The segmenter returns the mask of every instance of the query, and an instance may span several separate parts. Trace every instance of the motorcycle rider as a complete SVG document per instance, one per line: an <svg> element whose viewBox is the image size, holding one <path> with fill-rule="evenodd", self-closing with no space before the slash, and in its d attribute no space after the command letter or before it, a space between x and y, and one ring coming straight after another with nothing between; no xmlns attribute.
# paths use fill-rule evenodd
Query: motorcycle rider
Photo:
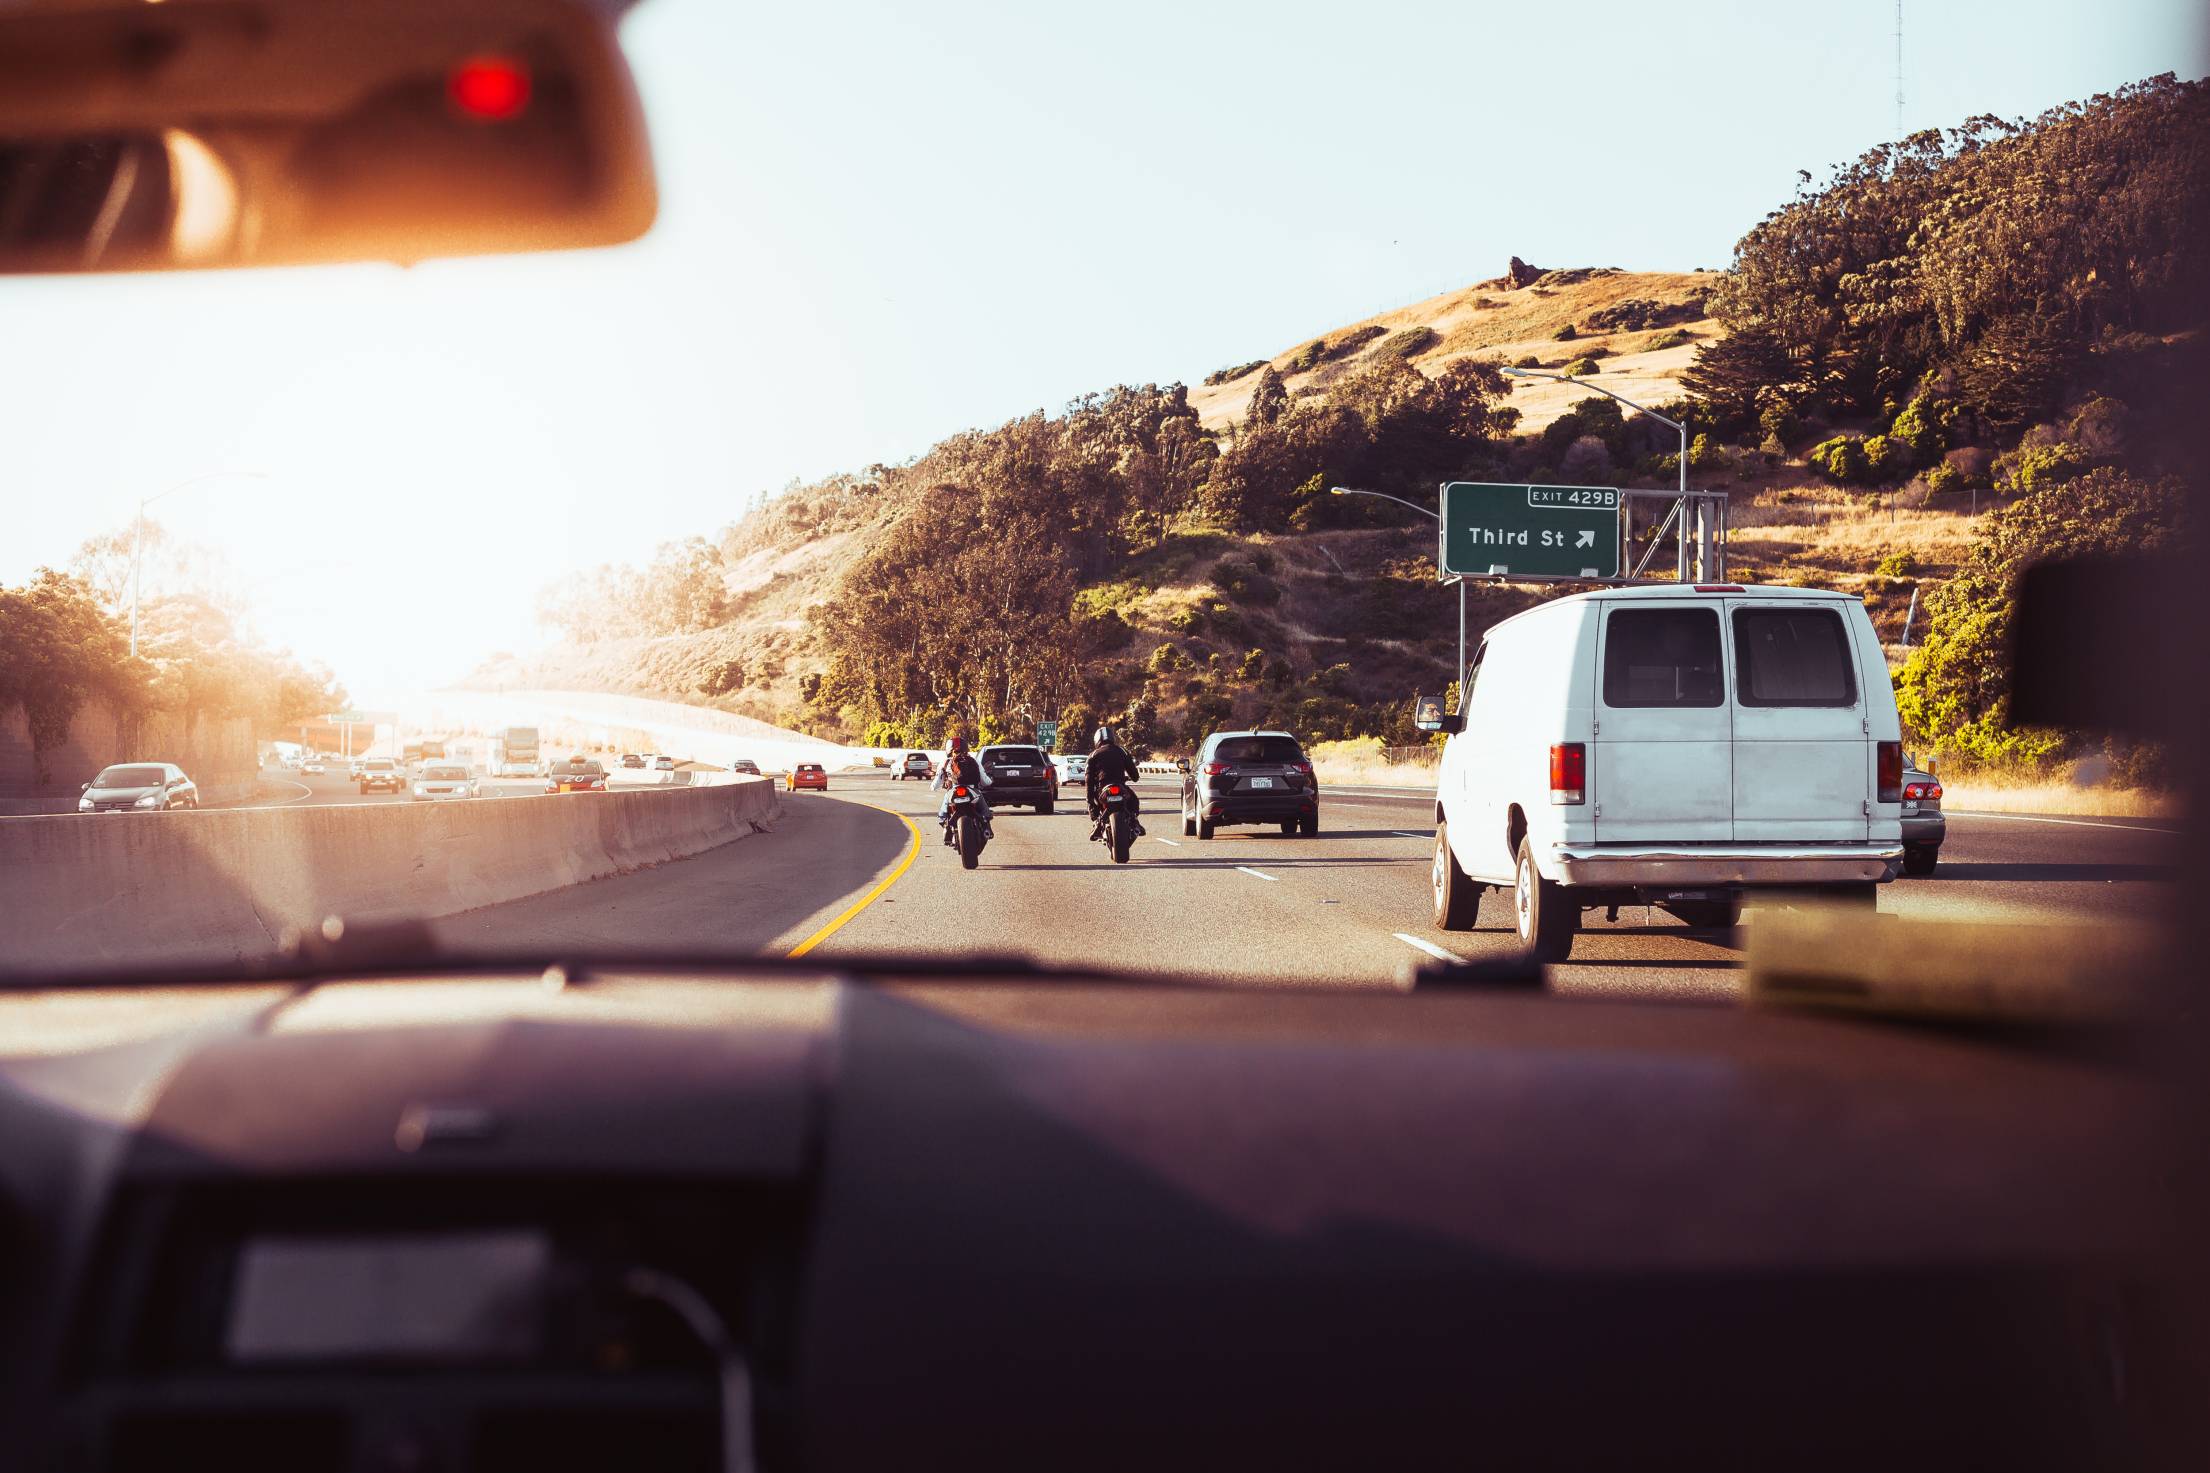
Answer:
<svg viewBox="0 0 2210 1473"><path fill-rule="evenodd" d="M1086 791L1089 811L1093 821L1091 837L1093 841L1102 837L1104 813L1099 797L1105 786L1118 782L1128 788L1132 815L1140 812L1140 799L1133 789L1139 778L1138 767L1109 726L1099 726L1093 734L1094 747L1087 761ZM1138 817L1135 831L1140 837L1145 831Z"/></svg>
<svg viewBox="0 0 2210 1473"><path fill-rule="evenodd" d="M934 786L943 793L939 805L938 817L945 845L952 844L952 837L948 820L952 792L957 786L966 785L976 800L985 838L993 838L992 816L982 783L979 763L970 752L965 737L956 735L949 739L946 755Z"/></svg>

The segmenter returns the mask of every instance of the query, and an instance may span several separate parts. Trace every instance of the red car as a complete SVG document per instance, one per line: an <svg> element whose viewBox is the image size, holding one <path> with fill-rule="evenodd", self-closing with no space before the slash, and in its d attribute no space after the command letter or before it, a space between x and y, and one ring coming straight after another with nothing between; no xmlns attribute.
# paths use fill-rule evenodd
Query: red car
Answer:
<svg viewBox="0 0 2210 1473"><path fill-rule="evenodd" d="M810 788L826 792L828 787L827 775L822 765L817 763L802 763L796 765L789 774L787 790L796 791L802 788Z"/></svg>
<svg viewBox="0 0 2210 1473"><path fill-rule="evenodd" d="M603 792L607 790L606 770L596 761L584 759L572 759L567 762L555 764L549 769L545 789L547 795L574 792Z"/></svg>

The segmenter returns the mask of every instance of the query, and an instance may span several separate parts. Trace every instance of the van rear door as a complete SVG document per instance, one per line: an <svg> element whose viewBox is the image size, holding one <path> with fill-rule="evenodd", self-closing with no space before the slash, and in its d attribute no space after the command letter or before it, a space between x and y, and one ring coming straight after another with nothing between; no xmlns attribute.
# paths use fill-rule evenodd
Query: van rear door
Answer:
<svg viewBox="0 0 2210 1473"><path fill-rule="evenodd" d="M1598 659L1594 736L1587 777L1596 842L1725 842L1734 836L1734 781L1730 715L1726 698L1720 602L1676 599L1606 601Z"/></svg>
<svg viewBox="0 0 2210 1473"><path fill-rule="evenodd" d="M1837 602L1790 599L1735 599L1727 607L1733 657L1733 838L1750 842L1867 840L1876 775L1868 704L1843 606Z"/></svg>

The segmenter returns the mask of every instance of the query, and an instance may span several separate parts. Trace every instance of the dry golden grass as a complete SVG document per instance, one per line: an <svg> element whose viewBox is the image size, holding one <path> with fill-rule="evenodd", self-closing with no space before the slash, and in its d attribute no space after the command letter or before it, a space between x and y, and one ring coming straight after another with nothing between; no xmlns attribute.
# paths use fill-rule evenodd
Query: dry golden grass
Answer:
<svg viewBox="0 0 2210 1473"><path fill-rule="evenodd" d="M1695 344L1651 353L1640 350L1652 333L1645 328L1556 341L1555 333L1568 323L1580 324L1591 313L1635 297L1674 303L1717 282L1717 273L1617 272L1555 287L1462 288L1330 331L1322 336L1333 341L1365 325L1379 325L1389 332L1420 325L1435 330L1439 344L1410 360L1431 376L1458 358L1500 356L1508 360L1531 354L1553 368L1600 345L1616 356L1603 359L1605 381L1631 397L1646 396L1659 401L1679 396L1674 380L1693 358ZM1243 417L1257 376L1255 372L1221 386L1192 386L1189 399L1206 427L1219 430ZM1531 382L1516 389L1512 403L1523 412L1522 428L1541 428L1584 392L1564 385ZM1307 336L1269 360L1291 389L1328 381L1371 362L1380 340L1355 354L1306 373L1290 374L1286 367L1313 338ZM1686 324L1702 342L1718 335L1717 325L1706 319Z"/></svg>
<svg viewBox="0 0 2210 1473"><path fill-rule="evenodd" d="M2181 812L2176 795L2151 790L2078 786L2054 782L2007 782L1998 778L1974 777L1952 781L1944 776L1942 805L1946 811L2123 818L2180 818Z"/></svg>

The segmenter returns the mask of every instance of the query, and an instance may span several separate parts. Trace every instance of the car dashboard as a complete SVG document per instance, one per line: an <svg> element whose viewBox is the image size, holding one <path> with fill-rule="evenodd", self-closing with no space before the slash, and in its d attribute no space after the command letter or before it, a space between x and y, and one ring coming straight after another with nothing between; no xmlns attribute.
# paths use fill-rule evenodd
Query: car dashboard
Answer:
<svg viewBox="0 0 2210 1473"><path fill-rule="evenodd" d="M1287 992L1136 985L1124 978L632 973L361 977L294 985L0 995L0 1415L13 1468L116 1469L997 1468L1464 1466L1475 1450L1503 1466L2128 1466L2156 1431L2153 1317L2141 1305L2149 1172L2108 1144L2152 1134L2153 1101L2132 1071L2092 1051L1722 1007L1593 1002L1497 990Z"/></svg>

